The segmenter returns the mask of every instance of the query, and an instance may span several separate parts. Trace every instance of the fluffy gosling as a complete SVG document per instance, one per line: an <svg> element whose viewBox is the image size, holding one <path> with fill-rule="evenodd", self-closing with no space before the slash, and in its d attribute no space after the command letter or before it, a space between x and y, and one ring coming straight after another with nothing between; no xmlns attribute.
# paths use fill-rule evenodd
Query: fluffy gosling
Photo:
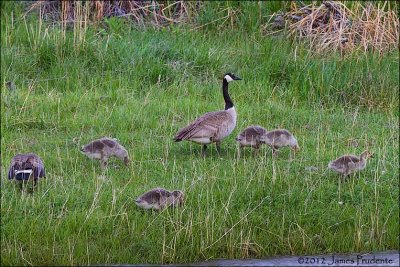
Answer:
<svg viewBox="0 0 400 267"><path fill-rule="evenodd" d="M372 153L367 150L365 150L360 156L360 157L353 155L345 155L338 158L328 163L328 168L334 171L338 172L344 177L348 176L348 175L357 171L359 171L365 168L367 163L368 158L373 158L373 153Z"/></svg>
<svg viewBox="0 0 400 267"><path fill-rule="evenodd" d="M184 201L184 193L179 190L169 191L163 188L156 188L147 192L140 196L136 200L136 205L142 208L147 209L163 210L165 208L170 206L174 206L174 207L183 205Z"/></svg>
<svg viewBox="0 0 400 267"><path fill-rule="evenodd" d="M261 144L261 137L267 133L266 129L261 126L257 125L251 125L241 132L236 138L236 140L239 144L239 152L240 154L240 150L244 147L253 147L254 149L254 153L257 154Z"/></svg>
<svg viewBox="0 0 400 267"><path fill-rule="evenodd" d="M8 172L8 180L14 180L20 183L20 187L22 188L22 184L32 181L34 187L37 183L40 178L45 177L45 168L43 162L39 156L33 153L28 153L26 154L18 154L11 159L11 163Z"/></svg>
<svg viewBox="0 0 400 267"><path fill-rule="evenodd" d="M125 165L128 166L130 162L129 156L127 150L115 139L105 137L95 140L88 144L83 146L80 151L84 154L90 158L100 160L101 166L103 168L107 166L108 159L113 156L114 156L124 161Z"/></svg>
<svg viewBox="0 0 400 267"><path fill-rule="evenodd" d="M276 153L281 147L285 147L287 146L291 147L294 152L297 152L300 148L298 145L297 139L294 137L292 133L285 129L275 129L277 130L272 130L267 132L260 138L260 142L266 144L272 148L273 154L274 155L276 155Z"/></svg>

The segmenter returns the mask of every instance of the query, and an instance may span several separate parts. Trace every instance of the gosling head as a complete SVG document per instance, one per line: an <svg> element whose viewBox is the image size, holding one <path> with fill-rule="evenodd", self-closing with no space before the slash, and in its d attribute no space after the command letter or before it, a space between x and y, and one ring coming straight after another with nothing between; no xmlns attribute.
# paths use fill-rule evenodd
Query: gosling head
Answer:
<svg viewBox="0 0 400 267"><path fill-rule="evenodd" d="M129 166L131 161L130 160L128 156L124 157L124 162L126 166Z"/></svg>
<svg viewBox="0 0 400 267"><path fill-rule="evenodd" d="M130 160L127 150L123 148L119 148L116 152L116 156L122 160L123 160L126 166L129 166L130 162Z"/></svg>
<svg viewBox="0 0 400 267"><path fill-rule="evenodd" d="M292 146L292 150L295 154L296 153L300 151L300 148L297 143L296 145Z"/></svg>
<svg viewBox="0 0 400 267"><path fill-rule="evenodd" d="M363 159L367 160L369 158L373 158L374 156L375 155L371 152L367 150L365 150L361 155L360 157Z"/></svg>
<svg viewBox="0 0 400 267"><path fill-rule="evenodd" d="M176 206L182 206L184 203L184 193L182 191L178 190L174 190L171 194L171 196L173 200L173 205Z"/></svg>
<svg viewBox="0 0 400 267"><path fill-rule="evenodd" d="M267 138L266 134L262 134L260 137L260 142L261 144L265 144L267 140Z"/></svg>
<svg viewBox="0 0 400 267"><path fill-rule="evenodd" d="M224 81L225 79L228 83L235 80L243 80L240 77L236 76L232 73L226 73L224 76Z"/></svg>

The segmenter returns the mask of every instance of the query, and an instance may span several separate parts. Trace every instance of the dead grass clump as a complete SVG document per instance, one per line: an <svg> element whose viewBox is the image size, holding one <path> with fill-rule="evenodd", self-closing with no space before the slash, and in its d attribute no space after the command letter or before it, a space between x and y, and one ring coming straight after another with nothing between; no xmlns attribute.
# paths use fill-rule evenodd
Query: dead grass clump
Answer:
<svg viewBox="0 0 400 267"><path fill-rule="evenodd" d="M156 26L164 26L167 24L184 22L194 18L193 13L197 13L201 4L201 1L136 1L132 0L84 1L50 1L37 1L31 5L29 11L34 10L40 10L40 14L43 19L50 19L54 21L62 21L66 23L75 23L80 17L80 13L87 13L89 21L99 21L104 18L115 17L125 17L133 19L138 25L144 25L148 22Z"/></svg>
<svg viewBox="0 0 400 267"><path fill-rule="evenodd" d="M336 1L327 1L318 6L313 5L301 5L299 8L295 2L293 2L288 12L275 15L275 19L273 23L266 25L265 29L281 28L285 27L288 31L289 36L302 40L308 40L310 44L310 49L316 52L329 51L337 51L346 52L360 49L364 51L373 50L381 53L398 47L399 33L399 19L395 9L388 8L388 2L374 3L353 2L351 9L346 7L344 3Z"/></svg>

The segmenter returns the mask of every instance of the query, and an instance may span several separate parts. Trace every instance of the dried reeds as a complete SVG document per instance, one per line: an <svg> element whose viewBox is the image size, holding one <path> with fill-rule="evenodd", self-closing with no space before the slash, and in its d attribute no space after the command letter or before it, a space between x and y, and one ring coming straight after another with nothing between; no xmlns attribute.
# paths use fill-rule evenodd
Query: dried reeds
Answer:
<svg viewBox="0 0 400 267"><path fill-rule="evenodd" d="M147 23L157 26L164 26L173 23L180 23L194 18L193 13L197 13L202 2L198 1L139 1L129 0L123 1L119 0L97 1L72 1L38 1L32 4L30 10L39 9L41 17L45 19L50 19L54 21L62 21L66 23L75 23L79 16L79 8L76 6L85 6L85 12L89 15L88 20L93 22L103 20L101 19L112 17L124 17L133 19L139 25L144 25Z"/></svg>
<svg viewBox="0 0 400 267"><path fill-rule="evenodd" d="M336 1L325 1L320 6L308 5L297 6L296 2L293 2L288 12L276 15L273 23L269 24L266 28L287 27L289 36L302 40L309 40L311 49L316 52L329 51L337 51L346 52L360 49L365 52L369 50L377 51L379 53L398 47L399 33L399 20L396 11L392 9L385 10L389 2L375 3L377 4L370 3L354 2L351 9L347 8L344 3Z"/></svg>

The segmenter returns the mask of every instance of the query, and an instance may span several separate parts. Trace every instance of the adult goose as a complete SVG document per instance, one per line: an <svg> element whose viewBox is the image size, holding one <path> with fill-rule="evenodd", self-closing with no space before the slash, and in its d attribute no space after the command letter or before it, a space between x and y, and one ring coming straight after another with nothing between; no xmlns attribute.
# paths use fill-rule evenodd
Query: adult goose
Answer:
<svg viewBox="0 0 400 267"><path fill-rule="evenodd" d="M191 141L203 145L202 154L204 155L208 144L216 143L217 152L220 152L220 144L223 139L232 133L236 125L237 114L235 108L228 91L228 83L235 80L242 80L232 73L225 73L222 84L223 97L225 102L225 109L220 111L210 112L203 115L192 122L187 126L179 130L173 139L177 142L184 140Z"/></svg>
<svg viewBox="0 0 400 267"><path fill-rule="evenodd" d="M8 173L8 179L11 180L15 179L16 181L21 183L25 183L29 181L33 181L33 185L35 186L40 178L45 177L45 168L43 162L39 156L33 153L29 153L25 154L18 154L12 158Z"/></svg>

